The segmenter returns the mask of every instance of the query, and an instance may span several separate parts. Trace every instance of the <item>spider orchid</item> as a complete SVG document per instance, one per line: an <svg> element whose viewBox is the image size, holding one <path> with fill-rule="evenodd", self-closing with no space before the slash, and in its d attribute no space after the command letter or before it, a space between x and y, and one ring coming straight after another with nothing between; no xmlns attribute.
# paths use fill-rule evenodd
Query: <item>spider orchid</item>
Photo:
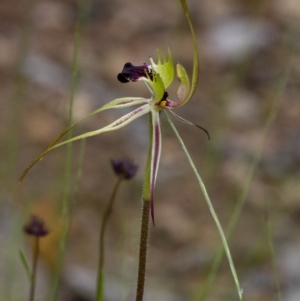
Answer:
<svg viewBox="0 0 300 301"><path fill-rule="evenodd" d="M194 124L184 119L173 112L173 110L186 104L192 97L196 89L198 81L199 63L197 45L195 35L186 3L186 0L180 0L184 12L189 25L193 43L193 69L191 83L184 67L178 63L175 68L173 58L169 48L166 56L162 51L158 51L158 59L156 64L150 57L150 63L136 66L130 63L126 63L121 73L118 74L118 80L123 83L143 81L152 95L148 98L134 97L117 98L97 109L78 121L71 125L66 129L55 139L51 143L44 152L35 159L24 171L20 179L21 182L32 166L46 155L50 151L56 148L71 142L111 131L117 130L127 125L143 115L149 115L149 139L150 143L148 157L145 170L143 196L143 202L146 208L150 203L150 209L153 225L154 223L154 207L153 198L161 151L161 137L160 114L163 110L166 114L167 119L175 133L183 149L194 172L221 237L240 298L242 301L242 294L225 235L213 207L205 187L199 174L184 144L168 114L169 112L182 122L192 125ZM90 131L62 142L58 141L76 125L80 122L94 115L106 110L111 109L126 108L124 107L139 106L132 111L126 114L110 124L97 130ZM177 92L177 100L170 100L167 89L173 81L175 76L175 69L179 85ZM206 132L209 139L209 134L204 128L197 126Z"/></svg>
<svg viewBox="0 0 300 301"><path fill-rule="evenodd" d="M146 184L150 188L145 198L150 201L151 207L151 216L154 225L154 217L153 196L161 150L161 139L160 114L162 110L166 110L172 113L178 119L183 122L194 125L190 122L184 119L173 112L173 109L178 108L182 106L189 101L194 92L190 87L190 83L189 78L183 66L177 63L176 70L177 77L180 83L177 93L177 101L170 100L166 90L173 81L175 73L175 69L171 52L168 49L168 58L162 52L158 51L158 60L157 64L150 57L150 64L144 64L140 66L135 66L129 62L125 64L122 72L118 74L118 80L123 83L132 82L143 81L151 92L152 97L148 99L132 99L127 102L132 104L141 103L140 107L110 125L114 127L117 125L127 123L144 114L150 114L151 142L151 154L149 168L148 182ZM206 132L209 139L209 134L204 128L197 126ZM195 62L198 67L198 57L196 56ZM121 98L120 102L124 101Z"/></svg>
<svg viewBox="0 0 300 301"><path fill-rule="evenodd" d="M174 80L175 74L175 69L172 55L169 49L167 56L161 51L157 51L158 59L156 64L151 57L149 64L144 64L140 66L135 66L130 63L126 63L121 73L118 74L118 80L122 83L143 81L151 93L151 98L129 97L116 99L108 103L89 114L69 127L64 131L47 147L46 151L36 158L24 172L21 178L21 181L32 166L46 154L53 149L76 140L83 139L111 131L117 130L125 126L141 116L148 114L150 122L150 149L148 161L146 168L143 200L150 201L151 207L151 216L154 225L154 208L153 197L160 158L161 150L161 136L160 115L161 111L166 110L170 112L178 119L183 122L193 125L193 124L174 113L173 110L186 104L191 98L195 91L198 80L198 55L196 41L193 28L188 14L187 7L184 6L192 35L194 51L194 62L192 83L192 87L189 78L184 67L178 63L176 67L176 74L180 84L177 93L177 101L171 100L166 90ZM96 114L108 109L115 109L133 106L139 105L137 108L108 125L97 130L91 131L72 138L60 143L57 142L70 130L81 121ZM204 128L197 126L206 132L209 138L208 132Z"/></svg>
<svg viewBox="0 0 300 301"><path fill-rule="evenodd" d="M153 197L161 151L161 137L160 114L162 110L167 110L181 121L192 125L192 123L175 114L172 110L182 106L189 101L195 90L191 90L189 78L183 66L178 63L176 67L177 77L180 83L177 94L178 101L169 100L167 89L173 81L175 74L175 70L171 52L169 49L167 58L162 52L158 51L158 60L157 64L150 57L150 64L144 64L140 66L135 66L130 63L126 63L121 73L118 74L118 80L123 83L132 82L143 81L151 92L151 98L128 97L116 99L99 108L68 128L53 141L42 155L37 158L31 166L48 152L53 149L76 140L82 139L122 128L136 119L144 115L148 114L151 123L150 128L150 141L151 151L146 170L146 178L144 196L144 200L150 201L151 205L151 216L154 225L154 218ZM122 108L136 105L140 105L139 107L106 126L97 130L88 132L57 144L59 139L79 122L86 118L105 110L110 109ZM195 58L196 70L198 70L198 56ZM209 138L208 132L203 127L198 126L206 132ZM196 83L192 86L196 87Z"/></svg>

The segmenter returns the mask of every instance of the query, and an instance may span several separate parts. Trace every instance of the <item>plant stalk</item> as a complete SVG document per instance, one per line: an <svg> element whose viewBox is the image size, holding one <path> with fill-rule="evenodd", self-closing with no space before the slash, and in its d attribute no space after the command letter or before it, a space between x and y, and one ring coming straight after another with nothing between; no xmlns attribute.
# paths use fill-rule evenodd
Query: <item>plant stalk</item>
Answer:
<svg viewBox="0 0 300 301"><path fill-rule="evenodd" d="M97 287L96 300L98 301L102 301L104 296L104 281L103 277L104 255L104 244L105 232L108 220L112 212L113 205L116 197L116 195L122 181L122 177L118 177L118 179L115 185L108 203L104 213L103 216L100 230L99 243L99 257L98 270L97 283Z"/></svg>
<svg viewBox="0 0 300 301"><path fill-rule="evenodd" d="M39 237L36 236L37 237L34 237L33 255L32 268L32 275L31 279L30 290L29 301L34 301L35 290L36 282L36 275L37 267L39 252Z"/></svg>
<svg viewBox="0 0 300 301"><path fill-rule="evenodd" d="M140 246L139 257L138 279L137 283L136 300L137 301L141 301L143 300L144 288L146 271L147 249L148 243L149 223L150 205L150 201L144 200L143 201L142 221L141 226Z"/></svg>

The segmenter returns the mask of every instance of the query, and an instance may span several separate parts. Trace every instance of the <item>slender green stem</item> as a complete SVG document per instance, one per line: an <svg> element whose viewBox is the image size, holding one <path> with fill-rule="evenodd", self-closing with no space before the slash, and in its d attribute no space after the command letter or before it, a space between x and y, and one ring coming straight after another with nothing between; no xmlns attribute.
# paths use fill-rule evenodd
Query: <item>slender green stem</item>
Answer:
<svg viewBox="0 0 300 301"><path fill-rule="evenodd" d="M80 149L78 161L78 165L77 169L75 185L74 190L74 195L73 200L71 205L70 214L70 225L71 227L73 216L73 214L77 204L79 196L79 192L81 184L81 182L83 171L83 167L85 152L86 141L87 140L83 139L80 144Z"/></svg>
<svg viewBox="0 0 300 301"><path fill-rule="evenodd" d="M71 142L67 147L66 159L64 181L64 189L63 193L61 214L63 223L62 232L62 237L60 242L59 257L56 275L55 277L53 289L52 296L51 300L54 301L58 298L58 290L64 257L66 247L66 243L69 230L70 223L69 214L69 199L71 180L71 168L72 146ZM74 47L72 67L72 73L71 92L69 100L68 125L72 124L73 114L74 98L76 90L78 83L78 55L80 36L80 32L82 20L81 13L76 23L74 38ZM72 130L68 134L68 139L72 137Z"/></svg>
<svg viewBox="0 0 300 301"><path fill-rule="evenodd" d="M112 192L111 196L104 212L100 229L99 244L99 254L98 271L97 284L96 301L103 301L104 299L104 283L103 272L104 263L105 249L104 251L105 244L104 244L106 225L107 227L108 220L112 212L113 207L117 192L119 188L123 178L118 176L118 180L117 180Z"/></svg>
<svg viewBox="0 0 300 301"><path fill-rule="evenodd" d="M167 119L170 125L178 139L183 149L192 168L198 181L199 185L201 189L212 216L215 222L220 235L222 240L223 246L227 256L230 267L235 283L238 293L240 300L242 300L242 295L243 293L239 283L238 277L235 269L234 265L225 235L216 213L210 199L205 186L197 170L191 157L190 156L188 151L184 143L175 126L170 118L166 112L164 111L167 117Z"/></svg>
<svg viewBox="0 0 300 301"><path fill-rule="evenodd" d="M36 282L37 265L38 261L39 251L39 238L40 237L36 236L32 239L34 239L33 253L32 270L32 276L30 286L30 290L29 301L34 301L35 290Z"/></svg>
<svg viewBox="0 0 300 301"><path fill-rule="evenodd" d="M18 3L22 9L22 16L24 21L20 26L20 39L16 47L17 53L13 81L12 96L10 100L6 99L5 104L6 109L1 112L7 114L7 124L2 127L4 135L0 145L1 162L0 167L0 189L2 196L8 194L3 198L10 199L16 199L16 175L18 159L18 151L19 137L22 130L20 127L20 122L22 119L22 107L24 103L24 91L26 87L26 81L22 73L24 70L24 65L30 49L30 39L32 32L32 10L36 1L34 0L30 0ZM15 221L10 229L10 233L9 238L6 243L7 245L5 249L6 254L1 256L5 256L5 263L2 263L2 267L5 278L6 285L3 286L2 297L5 300L11 300L15 298L13 295L17 291L14 287L16 269L15 250L19 244L20 238L20 223ZM3 208L6 203L0 200L0 212ZM20 222L22 219L22 212L18 219ZM2 80L2 86L5 86L5 80ZM4 77L9 77L9 74Z"/></svg>
<svg viewBox="0 0 300 301"><path fill-rule="evenodd" d="M150 201L144 200L143 201L142 221L141 226L140 246L139 257L138 278L137 282L136 301L141 301L143 300L144 290L145 281L146 269L147 253L148 241L149 225L150 205Z"/></svg>
<svg viewBox="0 0 300 301"><path fill-rule="evenodd" d="M275 287L276 289L277 300L280 301L282 300L281 293L280 283L278 269L276 260L275 251L273 240L272 229L269 212L269 209L266 203L266 212L265 216L266 224L266 233L268 241L269 248L271 256L273 273Z"/></svg>
<svg viewBox="0 0 300 301"><path fill-rule="evenodd" d="M32 30L32 9L35 3L35 0L29 0L25 6L23 11L24 21L25 21L21 26L21 38L18 47L16 66L16 72L14 76L13 95L11 101L6 104L11 106L9 116L7 128L8 130L4 143L0 147L1 156L6 155L0 167L2 179L1 188L10 190L15 188L15 183L17 156L17 150L19 127L21 118L24 90L26 86L26 82L22 73L27 55L30 47L30 37Z"/></svg>

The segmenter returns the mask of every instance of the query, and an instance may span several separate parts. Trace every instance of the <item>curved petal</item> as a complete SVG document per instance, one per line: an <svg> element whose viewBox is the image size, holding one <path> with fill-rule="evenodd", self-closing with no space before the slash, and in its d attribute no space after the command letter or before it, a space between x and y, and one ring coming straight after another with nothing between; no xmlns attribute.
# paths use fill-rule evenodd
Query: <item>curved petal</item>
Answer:
<svg viewBox="0 0 300 301"><path fill-rule="evenodd" d="M49 152L53 149L71 142L89 137L97 135L102 133L111 131L116 130L125 126L134 120L146 114L150 111L150 107L147 103L131 112L118 119L112 123L98 130L89 132L72 138L61 143L56 144L60 138L75 125L68 128L57 138L50 144L46 150L31 162L29 166L25 169L20 178L19 182L23 182L22 181L31 168Z"/></svg>
<svg viewBox="0 0 300 301"><path fill-rule="evenodd" d="M201 129L206 133L209 140L210 140L210 136L208 131L204 128L187 120L178 115L171 110L169 110L170 113L180 121L187 124L194 126Z"/></svg>
<svg viewBox="0 0 300 301"><path fill-rule="evenodd" d="M62 132L48 145L47 149L54 145L67 133L74 127L79 123L86 119L103 111L109 109L114 109L123 108L136 105L148 103L150 100L144 98L136 97L126 97L124 98L120 98L113 100L109 102L85 116L68 127Z"/></svg>
<svg viewBox="0 0 300 301"><path fill-rule="evenodd" d="M239 280L237 274L228 245L226 236L221 225L212 203L208 194L206 188L198 171L184 143L175 126L169 116L165 110L166 117L178 140L182 147L184 152L195 175L204 197L207 204L210 212L214 220L221 238L225 253L226 253L229 264L234 280L239 296L239 300L244 300L243 295L243 290L240 286Z"/></svg>
<svg viewBox="0 0 300 301"><path fill-rule="evenodd" d="M174 66L172 54L171 53L169 48L168 51L168 58L166 58L162 50L161 53L158 49L157 52L158 61L156 65L151 57L150 60L153 70L157 72L160 76L162 79L164 86L165 89L169 87L169 86L172 82L174 78Z"/></svg>
<svg viewBox="0 0 300 301"><path fill-rule="evenodd" d="M94 111L87 116L88 117L89 117L98 113L105 110L110 109L115 109L133 106L134 105L145 104L149 102L149 99L138 97L125 97L123 98L119 98L111 101L107 103L100 108Z"/></svg>
<svg viewBox="0 0 300 301"><path fill-rule="evenodd" d="M116 130L121 128L132 122L134 120L146 114L150 111L150 105L146 104L125 115L108 125L104 127L97 130L88 132L72 138L58 144L56 144L49 149L48 150L48 151L74 141L87 138L90 137L101 134L102 133Z"/></svg>
<svg viewBox="0 0 300 301"><path fill-rule="evenodd" d="M187 95L185 95L184 100L183 100L179 98L179 102L177 107L179 107L183 105L189 101L195 92L198 83L199 73L199 60L197 43L194 31L189 12L186 2L186 0L180 0L182 7L189 25L193 43L193 65L192 82L192 86ZM178 76L180 80L185 80L185 75L183 75L184 70L180 68L179 73L177 68L177 76ZM186 93L182 91L181 91L178 93L181 95Z"/></svg>

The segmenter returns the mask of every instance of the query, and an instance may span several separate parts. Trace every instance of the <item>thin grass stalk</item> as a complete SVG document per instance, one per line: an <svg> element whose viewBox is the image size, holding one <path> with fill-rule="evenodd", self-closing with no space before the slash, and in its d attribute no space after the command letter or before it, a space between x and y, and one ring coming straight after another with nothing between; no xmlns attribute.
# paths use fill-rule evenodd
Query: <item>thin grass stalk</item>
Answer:
<svg viewBox="0 0 300 301"><path fill-rule="evenodd" d="M123 287L120 299L120 301L127 301L128 299L128 293L129 293L132 281L132 277L128 277L128 268L126 262L127 255L126 254L127 249L128 245L128 240L125 234L129 233L128 232L129 227L128 223L127 208L124 207L124 203L123 202L121 211L125 213L121 215L120 220L121 239L119 245L120 255L120 280L122 284L123 282Z"/></svg>
<svg viewBox="0 0 300 301"><path fill-rule="evenodd" d="M82 177L83 171L83 166L85 154L86 139L82 139L80 144L79 153L78 164L75 182L74 189L74 195L73 200L71 205L70 216L70 227L72 223L73 214L75 209L78 202L79 195L79 191L81 184Z"/></svg>
<svg viewBox="0 0 300 301"><path fill-rule="evenodd" d="M269 211L267 204L266 205L265 213L266 230L266 234L268 242L269 249L271 257L271 261L273 273L274 285L275 285L277 301L282 301L281 290L280 280L279 277L278 268L276 260L274 244L273 239L272 228Z"/></svg>
<svg viewBox="0 0 300 301"><path fill-rule="evenodd" d="M249 170L248 175L244 184L242 193L237 202L235 206L229 222L228 226L226 230L226 236L228 241L230 241L240 217L241 212L247 196L251 186L251 184L260 161L268 138L278 112L283 95L290 75L292 63L291 60L289 60L284 73L280 81L269 117L268 118L263 132L262 141L258 150L255 155L252 163ZM200 296L199 301L204 301L212 287L216 274L219 268L223 258L224 254L224 250L221 245L213 262L205 283L201 292L200 291Z"/></svg>
<svg viewBox="0 0 300 301"><path fill-rule="evenodd" d="M114 186L111 196L104 212L100 229L99 242L99 254L98 271L97 282L96 301L103 301L104 299L104 270L103 272L105 253L105 244L104 244L106 225L107 227L108 220L111 215L115 199L116 199L116 196L123 178L119 177L118 178Z"/></svg>
<svg viewBox="0 0 300 301"><path fill-rule="evenodd" d="M69 202L70 191L71 181L71 169L72 147L72 142L67 147L66 159L64 180L63 182L64 188L63 193L61 215L63 224L62 225L62 235L60 243L58 264L54 282L51 300L53 301L57 300L59 284L61 275L65 252L68 233L70 224L69 207L70 207ZM76 23L75 27L74 42L74 48L72 64L72 71L71 92L69 100L68 121L68 125L72 124L73 116L74 99L75 94L78 84L78 54L80 38L80 32L82 21L82 17L80 8L79 4L79 16ZM68 134L68 139L72 138L72 130Z"/></svg>
<svg viewBox="0 0 300 301"><path fill-rule="evenodd" d="M33 247L32 266L32 271L31 275L30 288L29 301L34 301L35 292L36 282L37 267L39 254L39 238L40 237L36 236L34 237L33 238L34 242L33 243Z"/></svg>
<svg viewBox="0 0 300 301"><path fill-rule="evenodd" d="M200 175L197 170L191 157L185 145L174 124L167 113L165 112L168 121L176 136L184 151L197 179L199 185L201 189L206 202L209 208L211 214L214 220L222 240L223 247L225 251L234 280L237 290L239 298L241 301L243 298L243 293L239 283L238 277L235 268L225 235L216 213L210 199L205 186Z"/></svg>
<svg viewBox="0 0 300 301"><path fill-rule="evenodd" d="M24 65L30 48L30 38L32 31L32 10L36 0L29 0L24 11L24 22L21 26L21 37L18 49L16 67L16 72L14 76L13 94L11 102L11 110L9 113L9 123L7 127L8 131L2 146L4 151L0 153L8 157L1 162L7 162L7 168L5 168L5 174L2 175L3 184L3 188L15 189L15 183L17 156L17 145L20 120L21 120L22 105L23 95L26 84L23 74Z"/></svg>
<svg viewBox="0 0 300 301"><path fill-rule="evenodd" d="M28 261L23 251L20 250L19 253L20 258L26 272L28 278L31 283L32 277L32 272L29 265Z"/></svg>
<svg viewBox="0 0 300 301"><path fill-rule="evenodd" d="M17 48L16 67L13 82L12 100L5 105L9 106L7 130L2 145L0 145L0 152L2 160L0 167L0 191L4 194L8 193L5 199L9 199L13 194L13 198L17 198L17 192L15 182L18 158L17 157L18 141L20 129L20 125L24 92L26 85L26 81L23 74L24 65L30 49L30 39L32 31L32 10L36 1L34 0L30 0L25 3L23 12L24 20L20 27L20 40ZM14 220L10 229L9 241L6 242L8 246L5 256L5 264L3 264L4 272L6 283L3 287L3 296L4 300L14 300L13 294L19 291L13 287L16 270L15 251L20 240L20 223L23 218L23 212L17 216L13 216ZM4 203L5 202L0 202L0 211Z"/></svg>

